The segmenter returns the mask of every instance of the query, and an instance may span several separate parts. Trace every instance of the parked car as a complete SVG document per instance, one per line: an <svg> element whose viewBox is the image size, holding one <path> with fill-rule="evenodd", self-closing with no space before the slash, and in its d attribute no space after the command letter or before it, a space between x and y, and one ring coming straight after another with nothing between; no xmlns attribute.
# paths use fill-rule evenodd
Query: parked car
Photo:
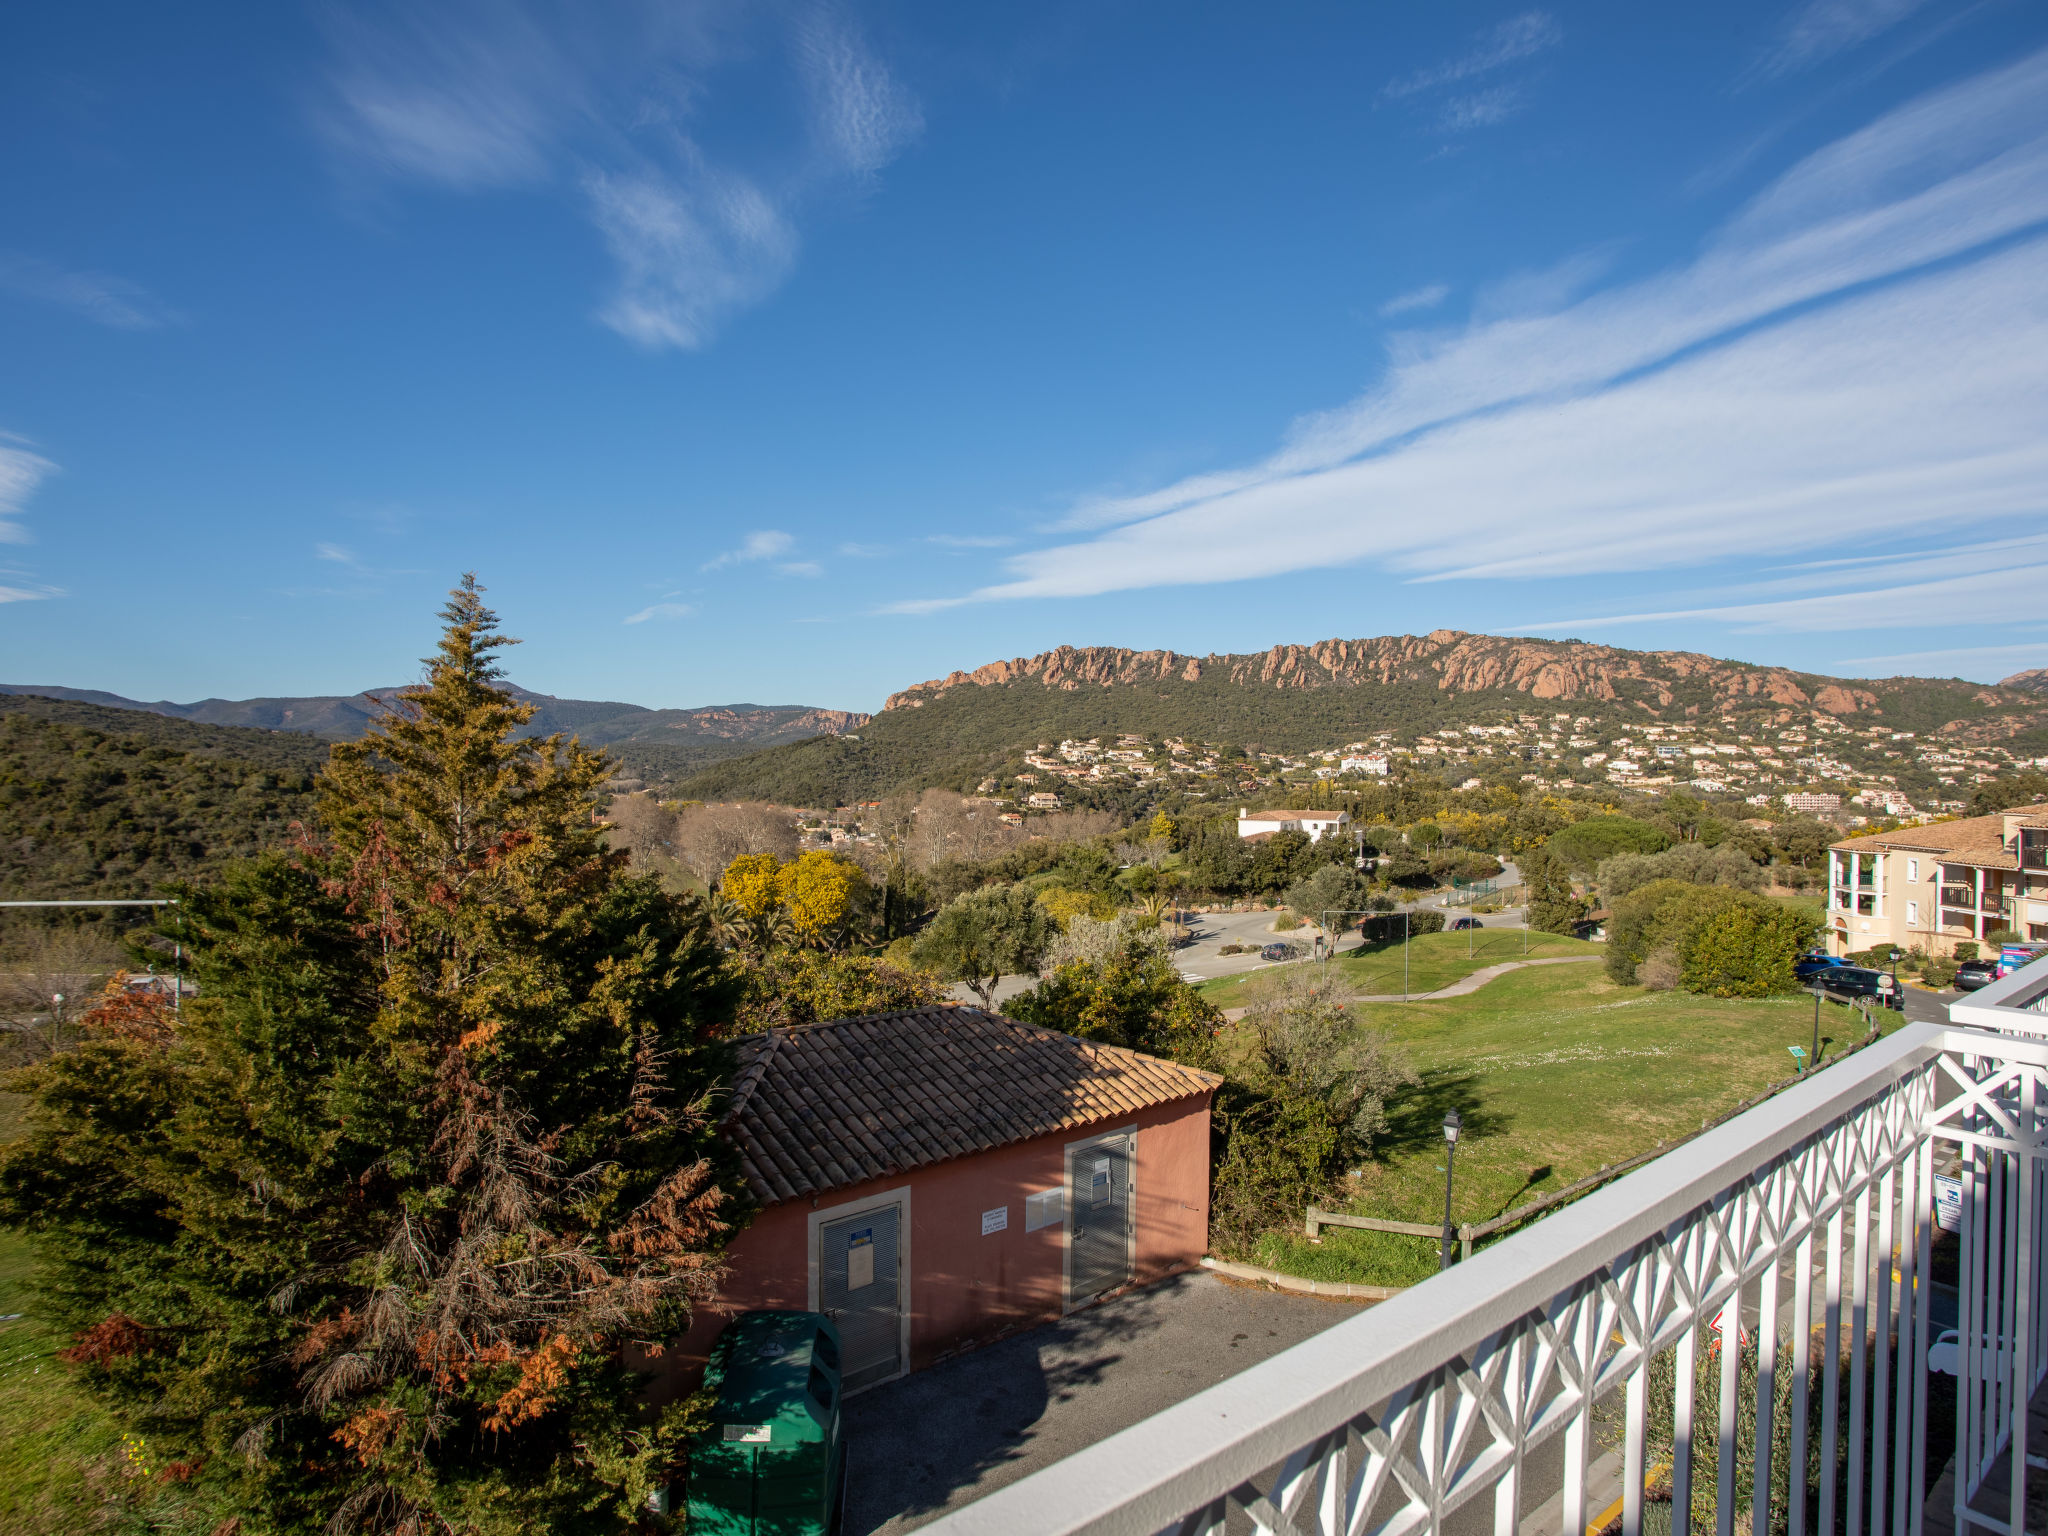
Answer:
<svg viewBox="0 0 2048 1536"><path fill-rule="evenodd" d="M1483 923L1478 919L1470 916L1453 919L1448 926L1448 931L1463 931L1483 928Z"/></svg>
<svg viewBox="0 0 2048 1536"><path fill-rule="evenodd" d="M1264 946L1260 951L1261 959L1273 962L1287 961L1294 958L1294 947L1291 943L1275 942Z"/></svg>
<svg viewBox="0 0 2048 1536"><path fill-rule="evenodd" d="M1973 959L1958 963L1951 986L1959 992L1971 992L1986 986L1998 978L1999 961L1992 959Z"/></svg>
<svg viewBox="0 0 2048 1536"><path fill-rule="evenodd" d="M1859 966L1838 965L1815 974L1813 984L1838 997L1870 997L1881 1006L1894 1009L1903 1008L1903 991L1896 987L1889 973Z"/></svg>

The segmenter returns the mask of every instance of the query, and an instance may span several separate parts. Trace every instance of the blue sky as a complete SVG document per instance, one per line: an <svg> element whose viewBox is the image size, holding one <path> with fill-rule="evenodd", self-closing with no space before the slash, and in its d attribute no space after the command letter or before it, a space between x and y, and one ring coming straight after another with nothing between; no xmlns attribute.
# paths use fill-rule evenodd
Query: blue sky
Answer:
<svg viewBox="0 0 2048 1536"><path fill-rule="evenodd" d="M747 700L871 708L906 683L1067 642L1209 651L1448 627L1698 650L1831 672L1999 677L2048 659L2048 13L2016 0L1506 6L782 3L125 6L79 2L0 20L0 503L0 680L98 687L152 699L347 691L415 676L441 592L474 567L523 646L514 675L543 691L672 706Z"/></svg>

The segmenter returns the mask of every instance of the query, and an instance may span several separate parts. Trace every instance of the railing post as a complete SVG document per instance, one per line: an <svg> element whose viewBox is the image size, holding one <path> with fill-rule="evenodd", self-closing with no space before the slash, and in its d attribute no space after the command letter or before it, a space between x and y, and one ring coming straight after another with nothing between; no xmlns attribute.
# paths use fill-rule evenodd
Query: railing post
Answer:
<svg viewBox="0 0 2048 1536"><path fill-rule="evenodd" d="M1847 1530L1860 1534L1864 1531L1866 1395L1868 1360L1870 1255L1869 1223L1871 1194L1867 1183L1856 1194L1854 1220L1851 1322L1851 1377L1849 1385L1849 1430L1847 1492Z"/></svg>
<svg viewBox="0 0 2048 1536"><path fill-rule="evenodd" d="M1753 1459L1751 1532L1770 1531L1771 1477L1774 1424L1774 1401L1778 1331L1778 1298L1782 1253L1774 1254L1760 1281L1758 1309L1759 1313L1756 1424Z"/></svg>
<svg viewBox="0 0 2048 1536"><path fill-rule="evenodd" d="M1583 1532L1587 1521L1586 1488L1593 1397L1599 1342L1596 1327L1598 1308L1597 1291L1583 1290L1574 1303L1576 1313L1568 1334L1578 1377L1578 1399L1564 1431L1564 1462L1561 1498L1561 1530L1575 1536Z"/></svg>
<svg viewBox="0 0 2048 1536"><path fill-rule="evenodd" d="M2037 1183L2034 1157L2023 1145L2015 1155L2017 1186L2010 1208L2019 1228L2014 1248L2013 1327L2010 1337L2012 1408L2011 1417L2010 1504L2014 1532L2023 1529L2027 1486L2028 1406L2031 1384L2032 1291L2034 1280L2032 1245L2036 1239L2035 1198ZM2023 1137L2036 1131L2038 1110L2036 1080L2029 1074L2020 1087L2017 1122Z"/></svg>
<svg viewBox="0 0 2048 1536"><path fill-rule="evenodd" d="M1460 1246L1460 1262L1469 1261L1472 1256L1473 1244L1472 1227L1469 1223L1461 1226L1459 1230Z"/></svg>
<svg viewBox="0 0 2048 1536"><path fill-rule="evenodd" d="M1889 1465L1888 1421L1893 1341L1892 1316L1896 1183L1895 1170L1887 1167L1878 1180L1876 1298L1868 1326L1873 1336L1873 1387L1870 1411L1870 1451L1868 1527L1871 1536L1884 1536L1890 1505L1887 1472Z"/></svg>
<svg viewBox="0 0 2048 1536"><path fill-rule="evenodd" d="M1307 1208L1305 1220L1306 1236L1311 1239L1319 1238L1321 1225L1320 1218L1322 1213L1316 1208L1312 1206Z"/></svg>
<svg viewBox="0 0 2048 1536"><path fill-rule="evenodd" d="M1720 1381L1717 1457L1716 1536L1732 1536L1735 1519L1739 1395L1742 1286L1738 1283L1722 1306L1719 1331Z"/></svg>
<svg viewBox="0 0 2048 1536"><path fill-rule="evenodd" d="M1896 1301L1896 1403L1894 1417L1891 1487L1892 1514L1891 1529L1895 1536L1908 1536L1909 1508L1908 1486L1913 1458L1914 1417L1913 1367L1917 1316L1916 1289L1920 1288L1916 1214L1926 1200L1926 1189L1920 1178L1920 1156L1917 1150L1900 1164L1901 1192L1897 1233L1899 1285Z"/></svg>
<svg viewBox="0 0 2048 1536"><path fill-rule="evenodd" d="M1825 1536L1833 1536L1838 1498L1839 1471L1840 1361L1841 1346L1843 1210L1839 1205L1830 1216L1827 1229L1826 1292L1824 1305L1822 1441L1818 1480L1819 1495L1817 1529Z"/></svg>
<svg viewBox="0 0 2048 1536"><path fill-rule="evenodd" d="M1916 1495L1925 1485L1928 1428L1927 1387L1932 1284L1933 1174L1934 1145L1931 1138L1923 1139L1919 1150L1921 1197L1916 1219L1917 1274L1913 1412L1915 1427L1910 1475L1909 1520L1908 1536L1923 1536L1926 1500Z"/></svg>
<svg viewBox="0 0 2048 1536"><path fill-rule="evenodd" d="M1808 1431L1811 1369L1813 1231L1810 1226L1799 1238L1794 1255L1794 1290L1791 1341L1792 1389L1790 1403L1790 1442L1788 1448L1788 1502L1787 1529L1791 1536L1804 1536L1807 1526L1809 1459Z"/></svg>

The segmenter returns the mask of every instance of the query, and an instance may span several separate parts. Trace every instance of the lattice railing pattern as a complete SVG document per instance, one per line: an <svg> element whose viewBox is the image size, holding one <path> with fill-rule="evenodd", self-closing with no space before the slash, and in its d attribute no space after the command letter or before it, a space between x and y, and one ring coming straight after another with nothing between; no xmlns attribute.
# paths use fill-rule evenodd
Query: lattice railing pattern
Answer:
<svg viewBox="0 0 2048 1536"><path fill-rule="evenodd" d="M1591 1507L1590 1471L1604 1444L1619 1441L1622 1531L1641 1532L1652 1445L1668 1446L1673 1532L1691 1532L1697 1508L1719 1533L1836 1530L1920 1536L1929 1454L1938 1468L1950 1448L1927 1446L1933 1194L1937 1157L1961 1152L1964 1195L1957 1528L2005 1529L2000 1501L2024 1509L2026 1457L2001 1459L2048 1364L2031 1324L2041 1302L2042 1135L2048 1043L1916 1025L1409 1292L1091 1449L936 1523L933 1533L1119 1532L1222 1536L1225 1530L1346 1536L1539 1527L1577 1534L1608 1511ZM1673 1375L1668 1422L1650 1424L1650 1365L1668 1354ZM1772 1478L1781 1371L1788 1374L1785 1477ZM1754 1429L1747 1501L1739 1508L1738 1423ZM1718 1469L1713 1489L1692 1486L1696 1459ZM1744 1383L1744 1342L1755 1340L1753 1378ZM1693 1423L1696 1401L1715 1404L1712 1422ZM1698 1391L1702 1372L1719 1374L1719 1393Z"/></svg>

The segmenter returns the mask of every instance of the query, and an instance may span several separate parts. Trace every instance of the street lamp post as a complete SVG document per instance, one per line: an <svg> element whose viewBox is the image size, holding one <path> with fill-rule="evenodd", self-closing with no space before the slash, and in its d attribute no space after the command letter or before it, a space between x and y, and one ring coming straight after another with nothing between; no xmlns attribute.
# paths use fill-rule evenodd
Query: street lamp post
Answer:
<svg viewBox="0 0 2048 1536"><path fill-rule="evenodd" d="M1895 947L1890 950L1889 957L1891 968L1891 1003L1903 1013L1903 1000L1898 981L1898 963L1902 957L1902 951Z"/></svg>
<svg viewBox="0 0 2048 1536"><path fill-rule="evenodd" d="M1445 1201L1440 1260L1440 1271L1447 1271L1451 1265L1452 1248L1455 1236L1452 1214L1452 1197L1454 1157L1462 1126L1461 1118L1454 1108L1446 1114L1443 1123L1443 1132L1447 1146Z"/></svg>
<svg viewBox="0 0 2048 1536"><path fill-rule="evenodd" d="M1815 1000L1815 1006L1812 1049L1808 1059L1807 1069L1811 1070L1817 1064L1818 1056L1821 1006L1824 995L1824 989L1817 987L1811 990Z"/></svg>

